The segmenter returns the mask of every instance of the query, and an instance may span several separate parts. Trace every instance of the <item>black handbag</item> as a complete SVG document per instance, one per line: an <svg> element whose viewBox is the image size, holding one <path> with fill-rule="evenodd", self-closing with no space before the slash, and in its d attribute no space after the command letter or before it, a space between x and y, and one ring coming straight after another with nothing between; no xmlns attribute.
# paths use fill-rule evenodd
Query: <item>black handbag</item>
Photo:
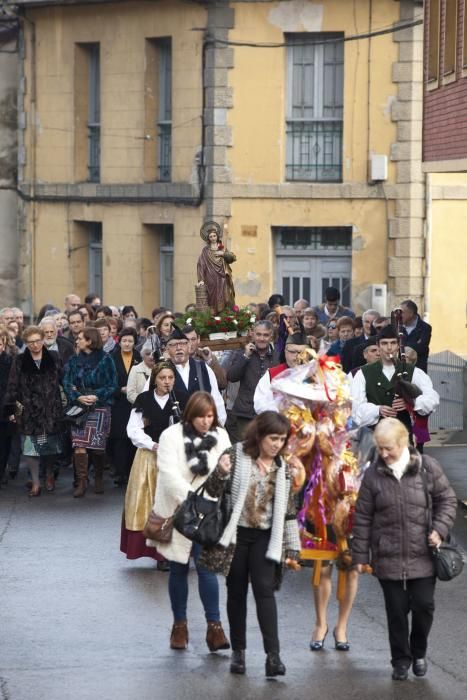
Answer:
<svg viewBox="0 0 467 700"><path fill-rule="evenodd" d="M213 546L218 543L221 537L226 523L225 518L225 510L222 506L222 497L216 500L212 500L204 497L204 492L205 488L203 483L196 491L191 491L175 512L173 521L174 527L178 532L188 539L207 547Z"/></svg>
<svg viewBox="0 0 467 700"><path fill-rule="evenodd" d="M456 577L462 572L464 564L463 560L463 556L452 534L448 533L447 537L438 547L434 547L432 551L435 573L435 577L441 581L449 581ZM427 529L430 533L432 529L432 503L428 488L426 470L423 466L421 471L427 505Z"/></svg>
<svg viewBox="0 0 467 700"><path fill-rule="evenodd" d="M462 555L452 535L448 534L447 538L437 547L433 549L433 554L435 570L435 574L438 579L442 581L448 581L456 577L462 572L464 563Z"/></svg>
<svg viewBox="0 0 467 700"><path fill-rule="evenodd" d="M89 408L84 406L76 405L72 405L65 411L62 418L63 422L73 427L78 427L84 424L87 418L89 412Z"/></svg>

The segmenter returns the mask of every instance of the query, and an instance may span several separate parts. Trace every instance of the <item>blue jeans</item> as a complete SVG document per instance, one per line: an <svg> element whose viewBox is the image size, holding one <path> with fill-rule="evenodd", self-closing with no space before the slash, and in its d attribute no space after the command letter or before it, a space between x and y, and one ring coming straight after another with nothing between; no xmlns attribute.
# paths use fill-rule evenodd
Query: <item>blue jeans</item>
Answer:
<svg viewBox="0 0 467 700"><path fill-rule="evenodd" d="M198 585L199 595L204 608L206 620L220 622L219 599L219 589L217 575L201 566L198 566L197 562L201 551L201 546L194 542L192 552L198 577ZM189 562L185 564L171 561L168 586L171 605L175 622L187 620L188 579L189 567Z"/></svg>

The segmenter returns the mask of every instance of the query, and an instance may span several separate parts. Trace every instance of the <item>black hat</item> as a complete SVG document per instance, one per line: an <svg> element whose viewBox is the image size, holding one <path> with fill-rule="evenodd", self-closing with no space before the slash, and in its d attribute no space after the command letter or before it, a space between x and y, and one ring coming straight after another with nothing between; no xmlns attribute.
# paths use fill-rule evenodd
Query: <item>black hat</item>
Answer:
<svg viewBox="0 0 467 700"><path fill-rule="evenodd" d="M371 335L373 336L369 336L367 340L365 341L363 345L363 349L365 349L371 346L373 346L377 344L378 337L375 335Z"/></svg>
<svg viewBox="0 0 467 700"><path fill-rule="evenodd" d="M188 342L188 339L178 326L172 324L172 331L170 335L167 340L167 343L171 341L172 340L187 340Z"/></svg>
<svg viewBox="0 0 467 700"><path fill-rule="evenodd" d="M377 342L381 341L383 339L398 339L398 334L395 328L390 324L388 325L383 327L380 331L377 336Z"/></svg>
<svg viewBox="0 0 467 700"><path fill-rule="evenodd" d="M308 340L306 334L301 332L295 332L295 333L288 335L287 339L286 340L286 345L290 344L301 345L308 345Z"/></svg>

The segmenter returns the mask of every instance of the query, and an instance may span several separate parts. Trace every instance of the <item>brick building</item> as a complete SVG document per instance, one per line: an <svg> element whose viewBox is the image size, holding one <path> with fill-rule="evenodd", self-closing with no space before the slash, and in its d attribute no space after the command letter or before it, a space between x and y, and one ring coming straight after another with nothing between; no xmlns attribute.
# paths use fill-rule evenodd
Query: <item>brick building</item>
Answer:
<svg viewBox="0 0 467 700"><path fill-rule="evenodd" d="M443 172L467 171L467 3L463 0L426 0L425 5L424 97L423 155L426 171Z"/></svg>

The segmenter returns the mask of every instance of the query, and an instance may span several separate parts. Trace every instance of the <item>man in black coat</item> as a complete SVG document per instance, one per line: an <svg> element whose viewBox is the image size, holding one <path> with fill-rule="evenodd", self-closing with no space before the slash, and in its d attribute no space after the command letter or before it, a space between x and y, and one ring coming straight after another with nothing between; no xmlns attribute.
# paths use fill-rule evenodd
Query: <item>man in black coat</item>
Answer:
<svg viewBox="0 0 467 700"><path fill-rule="evenodd" d="M415 302L411 300L407 300L401 303L403 328L405 341L405 345L412 347L417 353L418 359L415 365L426 373L429 353L429 347L432 331L431 325L423 321L418 314L418 308Z"/></svg>

